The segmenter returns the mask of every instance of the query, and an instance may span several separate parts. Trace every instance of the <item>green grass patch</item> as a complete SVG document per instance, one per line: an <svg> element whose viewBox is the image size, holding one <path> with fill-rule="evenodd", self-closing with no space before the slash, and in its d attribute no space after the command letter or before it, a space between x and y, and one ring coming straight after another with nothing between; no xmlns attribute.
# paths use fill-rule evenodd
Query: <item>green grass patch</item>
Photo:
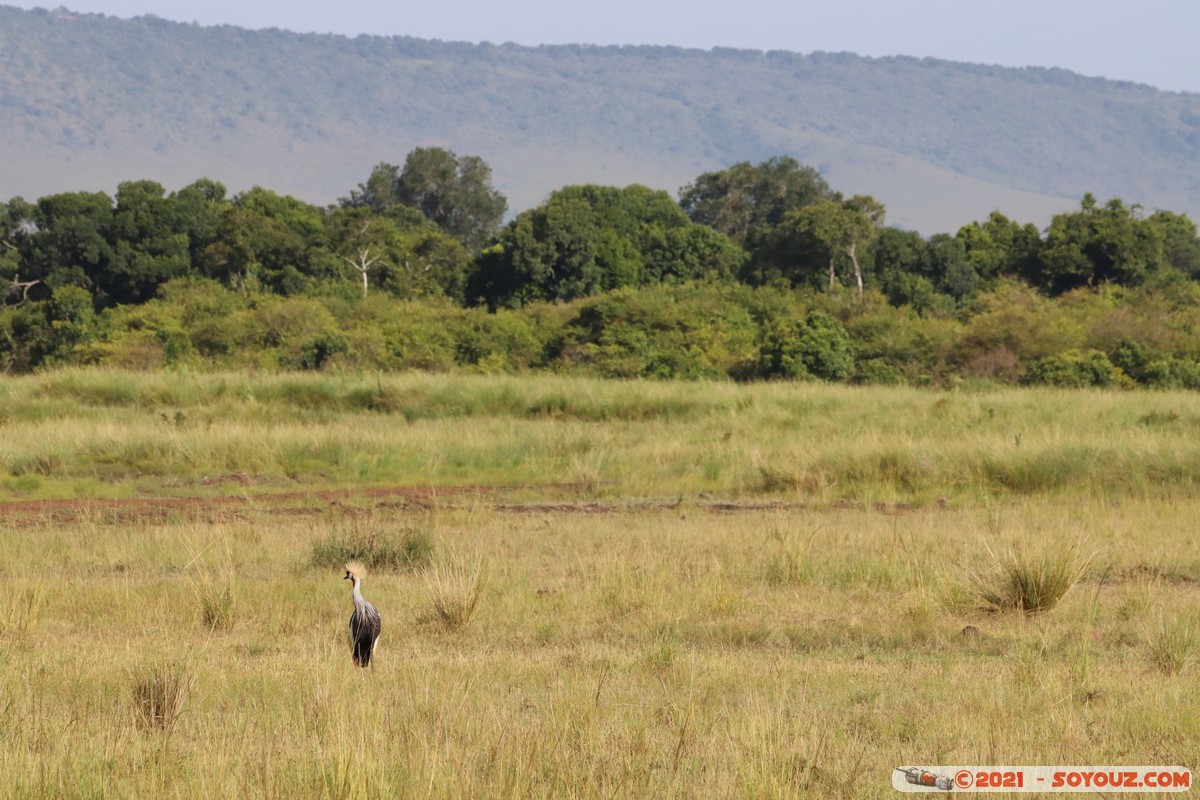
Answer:
<svg viewBox="0 0 1200 800"><path fill-rule="evenodd" d="M433 557L435 549L434 519L431 515L397 525L367 511L352 509L335 509L328 513L321 526L321 532L312 540L309 564L317 568L340 568L347 562L356 561L373 570L418 570L429 564Z"/></svg>

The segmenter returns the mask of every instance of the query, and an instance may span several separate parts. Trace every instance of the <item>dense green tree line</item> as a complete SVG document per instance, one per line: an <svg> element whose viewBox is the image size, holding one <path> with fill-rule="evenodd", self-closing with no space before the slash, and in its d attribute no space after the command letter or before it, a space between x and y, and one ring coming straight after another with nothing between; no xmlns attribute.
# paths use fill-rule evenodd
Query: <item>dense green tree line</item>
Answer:
<svg viewBox="0 0 1200 800"><path fill-rule="evenodd" d="M783 156L701 175L675 198L645 187L567 186L502 225L506 204L482 158L418 147L400 168L383 162L339 204L323 209L260 187L229 197L221 184L203 179L170 194L152 180L121 183L115 195L82 192L12 200L0 207L0 275L10 287L0 317L0 365L12 372L58 363L111 363L131 366L252 364L275 368L562 370L625 377L811 378L824 380L947 384L962 379L1078 385L1200 386L1200 340L1192 333L1200 311L1200 237L1187 216L1085 197L1077 210L1055 216L1044 232L995 213L956 232L927 236L885 225L885 208L871 197L836 193L814 169Z"/></svg>

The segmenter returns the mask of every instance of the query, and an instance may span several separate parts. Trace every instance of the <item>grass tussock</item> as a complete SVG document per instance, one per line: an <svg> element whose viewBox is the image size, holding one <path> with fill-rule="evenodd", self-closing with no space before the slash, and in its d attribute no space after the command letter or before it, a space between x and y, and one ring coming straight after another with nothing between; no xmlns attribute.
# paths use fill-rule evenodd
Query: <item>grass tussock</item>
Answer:
<svg viewBox="0 0 1200 800"><path fill-rule="evenodd" d="M145 729L171 731L182 713L196 676L184 663L147 666L130 673L129 680L132 705L136 722Z"/></svg>
<svg viewBox="0 0 1200 800"><path fill-rule="evenodd" d="M482 559L469 560L454 558L443 564L435 564L427 569L425 575L426 585L436 618L446 630L457 631L466 627L476 613L486 582L486 569Z"/></svg>
<svg viewBox="0 0 1200 800"><path fill-rule="evenodd" d="M1047 548L1035 553L1024 547L1014 548L1006 553L998 554L989 547L987 551L987 563L983 568L971 568L968 573L975 599L982 608L995 611L1012 611L1028 614L1041 614L1053 609L1076 584L1090 566L1094 555L1082 556L1077 545L1055 549Z"/></svg>
<svg viewBox="0 0 1200 800"><path fill-rule="evenodd" d="M771 518L766 526L766 534L761 556L761 567L764 580L771 585L797 585L803 583L812 573L811 553L813 544L819 530L813 530L806 533L800 530L785 515L778 514Z"/></svg>
<svg viewBox="0 0 1200 800"><path fill-rule="evenodd" d="M1176 675L1188 667L1195 659L1200 649L1200 632L1195 620L1191 618L1180 618L1168 619L1161 615L1157 624L1149 629L1145 636L1147 658L1153 666L1168 676Z"/></svg>
<svg viewBox="0 0 1200 800"><path fill-rule="evenodd" d="M221 579L215 579L205 571L197 582L196 589L202 624L211 631L232 629L235 620L236 598L232 577L228 575Z"/></svg>
<svg viewBox="0 0 1200 800"><path fill-rule="evenodd" d="M309 563L316 568L340 567L347 562L358 562L372 570L410 571L422 569L431 562L435 551L435 519L432 514L397 525L395 521L385 521L368 512L340 511L327 516L324 533L312 542Z"/></svg>
<svg viewBox="0 0 1200 800"><path fill-rule="evenodd" d="M230 542L226 540L222 543L225 550L225 561L218 576L201 562L206 548L195 548L188 546L190 558L189 566L195 565L195 574L191 581L202 626L209 631L228 630L234 626L236 616L237 598L234 579L235 571L231 562ZM214 542L210 547L218 543Z"/></svg>

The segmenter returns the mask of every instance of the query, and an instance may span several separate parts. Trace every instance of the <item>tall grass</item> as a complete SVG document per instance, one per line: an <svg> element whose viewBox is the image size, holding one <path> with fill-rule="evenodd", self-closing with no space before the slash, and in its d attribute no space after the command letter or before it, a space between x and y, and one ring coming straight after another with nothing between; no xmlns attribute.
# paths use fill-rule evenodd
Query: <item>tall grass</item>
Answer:
<svg viewBox="0 0 1200 800"><path fill-rule="evenodd" d="M374 572L368 596L384 617L384 635L369 677L354 668L346 647L347 588L339 573L310 563L312 541L335 527L326 515L361 515L383 530L402 529L425 513L383 498L333 512L324 504L179 509L145 518L101 506L83 520L26 508L0 514L0 564L21 566L17 587L45 587L32 636L4 639L0 660L0 772L13 796L651 797L881 797L900 763L1070 763L1082 753L1099 760L1193 763L1193 708L1200 708L1200 685L1147 662L1154 622L1191 603L1200 563L1188 547L1198 502L1125 499L1119 504L1081 494L1069 505L1052 498L1006 500L994 526L978 507L886 509L850 504L596 504L446 500L437 507L437 552L430 569ZM990 545L999 553L1013 541L1074 541L1082 525L1114 561L1107 582L1087 576L1048 615L994 614L948 608L923 596L954 576L951 567ZM236 575L237 623L215 635L195 621L194 589L199 569ZM786 541L803 566L803 580L767 580L764 547ZM433 607L438 595L474 612L451 636Z"/></svg>
<svg viewBox="0 0 1200 800"><path fill-rule="evenodd" d="M1057 606L1087 570L1094 558L1094 554L1082 555L1077 545L1065 546L1057 545L1035 550L1027 546L1016 547L1006 553L998 554L988 547L984 566L969 568L969 577L979 601L984 608L1000 611L1016 611L1028 614L1041 614Z"/></svg>
<svg viewBox="0 0 1200 800"><path fill-rule="evenodd" d="M214 578L205 572L195 587L200 608L202 624L210 630L227 629L231 628L235 621L236 597L231 576L226 576L222 579Z"/></svg>
<svg viewBox="0 0 1200 800"><path fill-rule="evenodd" d="M0 773L11 796L582 797L883 797L899 763L1195 763L1200 684L1191 679L1194 629L1169 624L1200 586L1192 399L1184 395L1050 392L943 393L788 384L769 385L608 383L549 377L146 375L75 371L7 381L0 483L8 498L208 495L206 502L0 503ZM346 645L347 587L338 568L347 558L375 561L368 595L384 618L383 644L367 677L353 667ZM978 559L991 605L1051 613L989 613L958 567ZM1111 569L1088 570L1081 530ZM429 487L473 487L431 499ZM372 492L385 483L410 487L405 493Z"/></svg>
<svg viewBox="0 0 1200 800"><path fill-rule="evenodd" d="M129 682L133 710L136 719L143 728L172 731L182 713L195 679L189 667L182 663L145 666L130 673Z"/></svg>
<svg viewBox="0 0 1200 800"><path fill-rule="evenodd" d="M773 384L608 382L581 378L442 375L163 375L71 370L10 379L4 441L0 443L0 497L241 492L248 495L291 488L395 484L419 487L475 485L557 485L584 497L679 494L759 495L816 501L915 502L1092 490L1131 496L1185 494L1200 485L1200 454L1185 433L1200 431L1200 414L1183 413L1191 401L1185 394L1016 389L950 392L794 383Z"/></svg>
<svg viewBox="0 0 1200 800"><path fill-rule="evenodd" d="M309 561L312 566L336 569L348 562L358 562L373 570L415 570L426 566L432 559L435 547L436 516L432 513L422 513L414 520L408 520L398 523L373 513L338 508L328 510L320 527L323 531L312 543Z"/></svg>
<svg viewBox="0 0 1200 800"><path fill-rule="evenodd" d="M1167 675L1175 675L1187 668L1195 659L1200 649L1200 628L1192 616L1168 616L1161 613L1157 622L1149 627L1146 636L1146 650L1149 661L1157 668Z"/></svg>
<svg viewBox="0 0 1200 800"><path fill-rule="evenodd" d="M18 640L26 637L33 633L37 626L45 600L45 590L39 586L29 586L20 588L9 587L8 595L0 606L0 638Z"/></svg>
<svg viewBox="0 0 1200 800"><path fill-rule="evenodd" d="M438 621L448 630L457 631L466 627L476 613L486 584L486 570L482 559L469 560L462 557L454 557L443 563L435 563L426 570L425 579L433 610Z"/></svg>
<svg viewBox="0 0 1200 800"><path fill-rule="evenodd" d="M794 522L785 514L779 513L770 519L765 531L765 540L762 547L763 577L770 583L785 585L799 584L812 574L811 555L815 538L820 530L802 531L797 529Z"/></svg>

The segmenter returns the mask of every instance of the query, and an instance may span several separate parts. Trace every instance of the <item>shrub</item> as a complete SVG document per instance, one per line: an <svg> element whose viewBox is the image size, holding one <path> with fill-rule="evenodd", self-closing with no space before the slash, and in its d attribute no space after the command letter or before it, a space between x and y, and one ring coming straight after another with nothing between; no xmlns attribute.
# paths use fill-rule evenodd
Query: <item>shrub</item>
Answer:
<svg viewBox="0 0 1200 800"><path fill-rule="evenodd" d="M104 315L107 331L107 339L92 346L96 359L107 365L130 369L149 370L187 362L194 357L192 342L174 313L178 310L167 307L157 300L140 306L120 306L107 310Z"/></svg>
<svg viewBox="0 0 1200 800"><path fill-rule="evenodd" d="M756 327L747 307L749 296L743 288L717 283L693 283L681 285L664 285L635 290L627 288L578 303L576 315L566 324L557 347L557 361L565 366L580 367L604 377L701 379L722 378L744 372L754 362Z"/></svg>
<svg viewBox="0 0 1200 800"><path fill-rule="evenodd" d="M860 384L892 386L901 386L907 383L905 376L900 370L883 359L872 359L857 363L853 382Z"/></svg>
<svg viewBox="0 0 1200 800"><path fill-rule="evenodd" d="M850 376L854 368L854 351L849 335L837 320L823 312L812 311L802 320L792 320L779 323L765 336L760 351L760 371L766 377L813 378L830 381L842 381Z"/></svg>
<svg viewBox="0 0 1200 800"><path fill-rule="evenodd" d="M1014 283L1003 283L995 291L968 302L963 311L969 316L961 334L949 349L949 359L953 365L966 364L984 354L1002 347L1023 361L1051 356L1082 344L1083 334L1075 320L1066 314L1064 305L1039 296L1029 287Z"/></svg>
<svg viewBox="0 0 1200 800"><path fill-rule="evenodd" d="M325 331L310 337L300 344L299 350L298 365L304 370L318 370L322 368L334 357L347 354L350 350L349 344L346 338L338 332Z"/></svg>
<svg viewBox="0 0 1200 800"><path fill-rule="evenodd" d="M539 332L523 314L504 309L489 313L483 309L471 309L465 313L465 320L457 334L457 359L460 363L488 373L515 371L538 365L543 361L545 342L539 338Z"/></svg>
<svg viewBox="0 0 1200 800"><path fill-rule="evenodd" d="M1163 389L1184 389L1191 390L1200 389L1200 363L1193 359L1169 357L1149 361L1138 380L1148 386Z"/></svg>
<svg viewBox="0 0 1200 800"><path fill-rule="evenodd" d="M271 299L254 309L251 330L257 345L274 354L279 367L310 369L319 368L332 356L346 349L345 341L336 321L326 307L316 300L305 298Z"/></svg>
<svg viewBox="0 0 1200 800"><path fill-rule="evenodd" d="M443 301L411 301L400 304L381 302L372 306L376 316L368 322L379 327L387 349L387 362L379 366L391 369L416 369L432 371L448 371L455 366L457 343L454 331L461 325L463 310Z"/></svg>
<svg viewBox="0 0 1200 800"><path fill-rule="evenodd" d="M1093 350L1085 351L1069 350L1063 353L1040 359L1032 364L1024 376L1025 383L1071 388L1096 387L1110 387L1128 383L1129 379L1123 372L1112 364L1107 355L1101 352Z"/></svg>

